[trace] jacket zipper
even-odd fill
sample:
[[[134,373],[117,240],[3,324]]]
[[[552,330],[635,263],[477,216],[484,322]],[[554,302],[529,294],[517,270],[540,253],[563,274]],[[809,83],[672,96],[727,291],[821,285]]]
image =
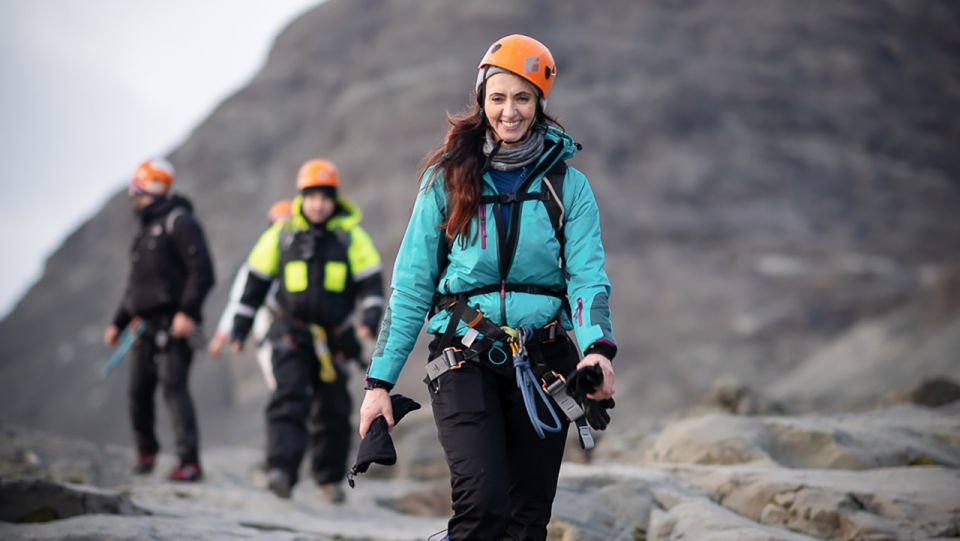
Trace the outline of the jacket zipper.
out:
[[[581,328],[583,325],[583,320],[582,316],[583,310],[583,305],[582,296],[576,300],[577,302],[576,317],[578,321],[578,324]]]
[[[511,209],[511,220],[510,231],[506,230],[502,221],[499,203],[495,203],[492,208],[493,216],[497,227],[498,241],[498,259],[501,282],[500,312],[502,324],[507,325],[507,315],[505,297],[505,289],[506,279],[515,257],[519,234],[522,205],[520,201],[516,201]],[[532,181],[546,173],[560,155],[562,151],[562,145],[556,143],[548,153],[548,157],[542,160],[521,183],[514,193],[522,193],[529,187]]]
[[[480,207],[480,228],[481,244],[481,248],[485,250],[486,248],[486,241],[487,237],[486,228],[486,206],[481,204]]]

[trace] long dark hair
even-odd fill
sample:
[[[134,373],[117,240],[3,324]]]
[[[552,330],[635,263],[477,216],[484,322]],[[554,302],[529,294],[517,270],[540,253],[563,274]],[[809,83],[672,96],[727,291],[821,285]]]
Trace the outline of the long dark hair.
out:
[[[435,180],[438,173],[442,173],[447,197],[447,213],[445,221],[439,226],[450,243],[459,237],[461,244],[466,245],[472,218],[478,212],[483,170],[486,158],[482,150],[486,132],[489,126],[482,107],[485,87],[484,83],[470,106],[456,114],[447,114],[450,127],[445,136],[443,144],[427,155],[421,168],[418,178],[422,178],[428,169],[435,166],[427,185]],[[551,124],[563,129],[558,121],[545,113],[539,98],[536,105],[535,118],[530,130],[545,130]]]

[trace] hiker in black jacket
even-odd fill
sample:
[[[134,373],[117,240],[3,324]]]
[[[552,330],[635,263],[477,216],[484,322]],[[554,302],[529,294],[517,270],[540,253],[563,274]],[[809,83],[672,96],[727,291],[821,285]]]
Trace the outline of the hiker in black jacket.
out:
[[[130,414],[137,446],[137,456],[133,469],[134,473],[145,474],[152,472],[159,446],[154,429],[155,420],[154,393],[159,382],[174,425],[179,465],[169,473],[168,479],[178,481],[200,481],[202,477],[199,455],[199,438],[196,418],[187,380],[193,353],[191,339],[198,330],[203,302],[214,283],[213,267],[204,234],[188,200],[178,195],[168,195],[175,177],[174,167],[164,160],[153,159],[143,162],[135,171],[128,190],[134,208],[141,222],[131,248],[131,268],[125,293],[112,323],[105,332],[104,341],[110,347],[117,345],[121,329],[134,322],[145,327],[136,347],[130,374]]]

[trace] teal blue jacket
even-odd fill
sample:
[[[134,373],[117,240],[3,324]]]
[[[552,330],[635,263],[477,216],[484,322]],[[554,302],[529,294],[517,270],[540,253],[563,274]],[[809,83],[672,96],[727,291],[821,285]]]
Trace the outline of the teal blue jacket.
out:
[[[424,174],[411,217],[396,259],[392,281],[392,294],[367,376],[395,384],[437,294],[454,294],[500,283],[497,229],[493,217],[493,203],[483,205],[472,223],[468,243],[464,248],[458,240],[451,243],[445,269],[439,263],[444,253],[443,232],[439,227],[446,213],[446,196],[441,171],[432,169]],[[609,301],[611,286],[604,268],[604,250],[601,242],[600,219],[597,203],[586,177],[573,167],[568,166],[562,190],[567,281],[558,264],[561,249],[544,202],[533,200],[512,203],[522,205],[519,223],[520,230],[514,260],[507,275],[507,283],[532,284],[567,292],[573,319],[563,314],[564,327],[575,331],[578,343],[584,351],[599,340],[614,347]],[[519,292],[507,292],[505,298],[507,321],[501,321],[500,292],[470,296],[469,305],[478,309],[498,325],[539,327],[547,324],[561,312],[562,302],[556,297]],[[557,159],[568,160],[576,151],[576,145],[568,135],[551,127],[546,134],[547,140],[564,146]],[[450,314],[441,310],[428,321],[428,333],[443,333]],[[488,174],[484,174],[483,195],[493,195],[498,192]],[[528,192],[540,192],[543,180],[540,176],[529,185]],[[468,328],[461,321],[456,334],[463,337]],[[476,235],[481,224],[485,226],[483,234]],[[543,164],[543,172],[553,164]],[[548,151],[539,160],[548,159]]]

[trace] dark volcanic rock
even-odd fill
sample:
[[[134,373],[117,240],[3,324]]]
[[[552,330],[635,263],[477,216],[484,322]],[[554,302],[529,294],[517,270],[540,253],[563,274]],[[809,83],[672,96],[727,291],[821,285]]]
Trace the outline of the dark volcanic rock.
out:
[[[294,173],[305,159],[321,155],[335,160],[342,172],[344,194],[362,205],[368,229],[390,266],[413,202],[418,161],[442,137],[445,111],[463,107],[483,50],[496,38],[514,32],[530,33],[552,47],[560,74],[550,108],[585,149],[571,163],[588,174],[602,209],[609,272],[615,288],[612,306],[620,340],[618,413],[638,407],[661,412],[702,394],[719,374],[729,373],[757,389],[861,319],[899,305],[920,287],[920,269],[935,268],[960,253],[960,160],[958,152],[960,89],[958,10],[950,1],[803,2],[665,2],[599,1],[482,2],[331,0],[298,19],[281,35],[258,77],[219,106],[170,157],[181,173],[177,188],[192,198],[205,225],[218,266],[219,285],[205,312],[211,321],[220,310],[232,272],[264,225],[263,213],[271,202],[292,192]],[[0,418],[99,439],[126,440],[125,369],[100,382],[96,369],[108,354],[99,339],[121,292],[132,221],[125,197],[120,192],[49,257],[43,276],[0,326]],[[263,390],[252,362],[212,362],[199,355],[193,380],[205,440],[230,441],[259,435]],[[420,349],[400,385],[403,393],[421,398]]]
[[[135,505],[126,497],[113,491],[78,485],[67,485],[36,479],[32,480],[4,481],[0,479],[0,521],[11,522],[47,522],[85,514],[109,514],[142,515],[149,513]]]

